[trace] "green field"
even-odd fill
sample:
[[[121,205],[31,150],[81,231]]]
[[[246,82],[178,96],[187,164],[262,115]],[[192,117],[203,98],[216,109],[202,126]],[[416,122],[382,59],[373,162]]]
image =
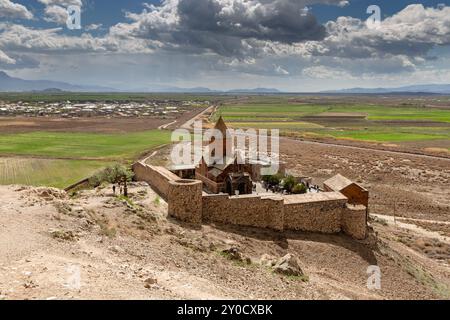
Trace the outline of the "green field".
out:
[[[392,128],[377,129],[365,130],[325,130],[319,133],[325,135],[329,135],[336,138],[340,138],[357,140],[379,142],[400,142],[417,141],[450,139],[450,130],[448,130],[446,134],[436,134],[431,131],[427,133],[417,133],[414,129],[410,130],[406,130],[401,128],[397,128]]]
[[[443,150],[450,150],[450,108],[445,108],[447,98],[438,97],[439,108],[429,108],[413,104],[426,103],[413,99],[405,101],[399,98],[393,102],[389,100],[390,105],[384,105],[384,99],[377,98],[378,103],[366,103],[363,99],[299,97],[287,96],[199,96],[185,94],[173,95],[110,93],[112,94],[73,94],[69,93],[53,94],[0,94],[0,100],[15,101],[59,101],[63,100],[80,101],[142,101],[148,99],[170,99],[179,100],[214,101],[221,105],[213,120],[222,115],[232,128],[241,128],[280,129],[280,134],[317,139],[346,139],[394,144],[422,142],[420,148],[430,147]],[[0,135],[0,184],[23,184],[65,187],[91,175],[95,171],[113,162],[132,161],[144,153],[156,147],[170,142],[171,131],[152,130],[143,132],[119,134],[45,132],[41,131]]]
[[[36,132],[17,134],[2,134],[0,137],[0,155],[29,155],[55,158],[78,159],[109,160],[116,160],[133,159],[142,153],[155,147],[169,142],[171,134],[169,131],[152,130],[144,132],[120,134],[73,133]]]
[[[305,117],[310,116],[319,116],[324,113],[340,113],[342,114],[353,113],[365,115],[367,120],[407,120],[411,121],[415,120],[443,122],[450,123],[450,109],[435,109],[419,107],[414,108],[410,107],[373,106],[365,105],[332,106],[322,105],[313,105],[277,104],[248,104],[244,105],[222,106],[216,116],[222,115],[225,120],[232,121],[262,120],[275,121],[291,121],[300,120]]]
[[[394,106],[354,104],[345,105],[341,104],[331,105],[295,104],[286,100],[282,103],[270,101],[263,103],[260,98],[257,102],[251,101],[245,104],[222,105],[215,115],[216,120],[220,115],[234,128],[255,128],[278,129],[284,134],[314,137],[318,138],[323,137],[378,142],[402,142],[436,140],[450,140],[450,108],[442,109],[408,106]]]
[[[53,187],[64,188],[78,181],[88,177],[97,170],[115,161],[119,162],[129,160],[134,160],[143,153],[156,147],[170,142],[171,132],[167,131],[153,130],[144,132],[121,134],[71,133],[36,132],[17,134],[1,134],[0,139],[0,184],[24,184],[36,186],[44,185]]]
[[[323,126],[321,125],[308,122],[301,122],[297,121],[289,122],[279,122],[275,121],[265,122],[242,122],[231,122],[229,123],[231,127],[235,126],[241,128],[269,129],[291,130],[302,129],[314,129],[323,128]]]
[[[108,162],[98,161],[70,160],[40,159],[27,158],[0,158],[0,185],[7,185],[14,184],[38,186],[49,186],[59,188],[64,188],[83,179],[88,177],[101,168],[107,166]]]

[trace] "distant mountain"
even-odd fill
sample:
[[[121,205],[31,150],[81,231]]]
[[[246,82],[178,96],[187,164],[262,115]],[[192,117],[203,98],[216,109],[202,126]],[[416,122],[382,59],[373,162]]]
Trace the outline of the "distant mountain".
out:
[[[44,80],[26,80],[9,76],[6,72],[0,71],[0,92],[33,92],[54,93],[66,91],[71,92],[147,92],[170,93],[200,93],[245,94],[259,94],[280,93],[278,89],[268,88],[242,89],[238,89],[227,91],[223,91],[213,90],[206,87],[201,87],[185,88],[173,86],[153,85],[148,87],[138,88],[131,90],[120,90],[112,88],[97,86],[91,86],[79,85],[56,81]]]
[[[75,85],[63,82],[54,81],[46,80],[26,80],[9,76],[6,72],[0,71],[0,92],[20,92],[43,91],[56,91],[89,92],[112,92],[117,91],[116,89],[104,87],[96,86],[89,86]]]
[[[348,89],[325,91],[320,92],[322,93],[337,93],[360,94],[377,94],[400,93],[416,93],[439,94],[450,94],[450,84],[430,84],[428,85],[416,85],[400,87],[392,88],[352,88]]]
[[[56,88],[47,88],[49,89],[39,90],[34,90],[31,92],[42,93],[60,93],[64,92],[63,90]]]
[[[266,88],[244,89],[236,89],[227,91],[213,90],[209,88],[205,87],[182,88],[182,87],[171,86],[151,85],[153,86],[143,88],[139,88],[132,91],[139,92],[148,92],[171,93],[216,93],[229,94],[227,93],[233,94],[246,93],[251,94],[251,93],[255,94],[262,93],[260,94],[269,93],[280,93],[279,89]]]
[[[169,87],[159,86],[155,86],[151,88],[150,89],[151,92],[158,92],[179,93],[210,93],[221,92],[219,91],[211,90],[211,89],[204,87],[185,88],[175,87],[173,86]]]
[[[274,93],[280,93],[282,92],[277,89],[271,88],[257,88],[253,89],[238,89],[226,91],[229,93],[259,93],[263,94]]]

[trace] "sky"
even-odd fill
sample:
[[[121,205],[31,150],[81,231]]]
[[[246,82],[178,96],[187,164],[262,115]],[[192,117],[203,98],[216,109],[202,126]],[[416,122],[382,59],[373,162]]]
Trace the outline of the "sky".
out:
[[[450,83],[450,0],[433,1],[375,0],[167,0],[160,1],[129,0],[0,0],[0,69],[11,75],[26,79],[46,79],[85,85],[97,85],[126,90],[156,90],[162,87],[174,86],[186,88],[203,87],[219,90],[264,87],[293,92],[309,92],[356,87],[394,87],[406,85]],[[80,7],[80,30],[68,28],[68,6]],[[380,19],[374,23],[378,10]],[[377,6],[374,11],[367,8]]]

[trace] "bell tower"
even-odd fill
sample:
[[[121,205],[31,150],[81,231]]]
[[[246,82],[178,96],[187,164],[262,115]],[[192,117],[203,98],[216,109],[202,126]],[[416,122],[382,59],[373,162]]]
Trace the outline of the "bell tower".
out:
[[[223,156],[225,159],[228,155],[227,154],[227,149],[228,143],[230,143],[232,142],[228,139],[232,137],[228,137],[228,129],[222,117],[222,115],[217,122],[214,128],[220,131],[222,135],[222,140],[219,142],[222,144],[223,152]]]

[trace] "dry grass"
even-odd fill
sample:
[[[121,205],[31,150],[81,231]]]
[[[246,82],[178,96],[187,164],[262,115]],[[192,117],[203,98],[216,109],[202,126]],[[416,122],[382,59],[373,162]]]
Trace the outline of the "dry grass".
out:
[[[432,259],[442,261],[446,261],[450,264],[450,245],[439,240],[430,238],[420,237],[412,235],[407,234],[403,234],[399,236],[399,241],[404,244],[413,249],[427,256]]]
[[[440,233],[442,235],[450,237],[450,225],[445,223],[429,222],[424,222],[415,220],[407,219],[402,220],[407,223],[414,224],[424,229]]]

